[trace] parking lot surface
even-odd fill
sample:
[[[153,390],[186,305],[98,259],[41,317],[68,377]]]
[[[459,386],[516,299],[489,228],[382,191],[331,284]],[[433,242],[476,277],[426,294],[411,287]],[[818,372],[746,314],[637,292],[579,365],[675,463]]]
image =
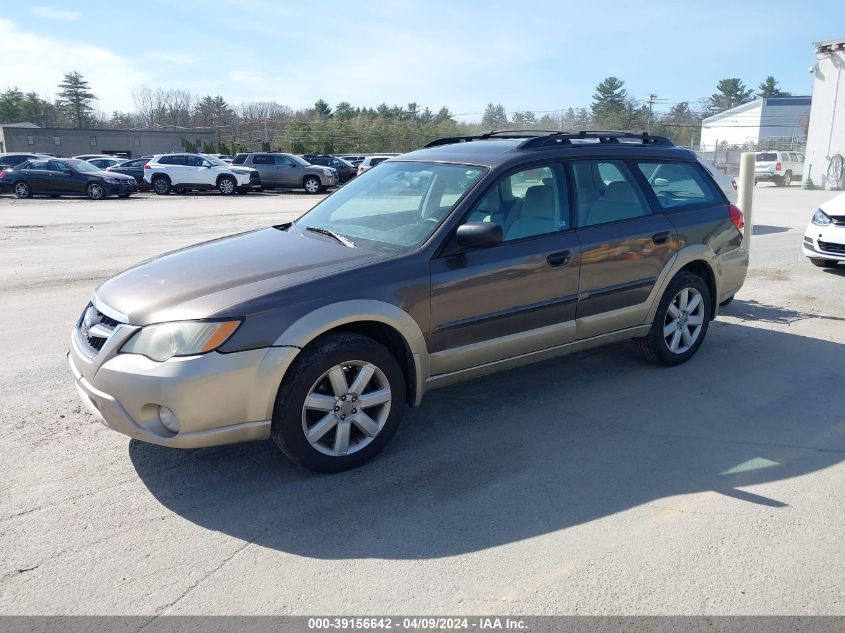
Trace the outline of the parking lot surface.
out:
[[[430,393],[406,418],[390,446],[374,461],[346,474],[323,476],[300,470],[268,442],[184,451],[143,444],[103,428],[80,406],[65,359],[70,329],[99,282],[134,263],[188,244],[291,219],[310,207],[317,198],[303,194],[149,196],[103,201],[0,198],[0,383],[0,614],[646,614],[845,614],[845,265],[836,272],[814,268],[801,254],[801,236],[812,211],[833,193],[758,186],[751,269],[744,289],[713,325],[695,359],[675,369],[646,364],[627,343],[500,374]]]

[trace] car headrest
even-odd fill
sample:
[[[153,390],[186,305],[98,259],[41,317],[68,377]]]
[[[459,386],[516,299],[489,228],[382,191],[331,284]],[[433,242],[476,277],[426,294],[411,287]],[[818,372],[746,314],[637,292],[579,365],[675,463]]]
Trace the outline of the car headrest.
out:
[[[555,208],[553,196],[553,188],[542,185],[528,187],[525,196],[522,209],[521,216],[528,217],[546,219],[554,219],[555,213]]]
[[[633,190],[630,184],[625,181],[614,181],[609,184],[605,193],[603,200],[607,202],[623,204],[633,204],[636,202]]]
[[[490,214],[497,213],[500,209],[500,203],[498,187],[495,187],[482,198],[477,207],[478,211],[482,211]]]

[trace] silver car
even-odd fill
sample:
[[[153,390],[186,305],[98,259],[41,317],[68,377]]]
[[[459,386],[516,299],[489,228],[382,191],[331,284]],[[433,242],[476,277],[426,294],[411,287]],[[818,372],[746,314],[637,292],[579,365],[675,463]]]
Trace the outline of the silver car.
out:
[[[255,153],[240,153],[233,159],[232,164],[250,167],[258,171],[263,189],[287,188],[302,189],[311,194],[317,194],[330,187],[336,187],[339,183],[339,177],[337,172],[334,168],[312,165],[302,158],[293,154],[281,153],[257,152]]]

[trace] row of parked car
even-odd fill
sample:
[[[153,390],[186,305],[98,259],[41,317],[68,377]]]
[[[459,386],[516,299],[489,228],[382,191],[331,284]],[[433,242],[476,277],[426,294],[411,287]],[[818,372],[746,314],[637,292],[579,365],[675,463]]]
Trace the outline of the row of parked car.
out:
[[[150,190],[161,195],[199,190],[216,189],[224,195],[267,189],[301,189],[311,194],[321,193],[328,188],[339,186],[396,154],[341,156],[309,154],[303,156],[278,152],[257,152],[239,153],[234,158],[218,154],[203,154],[182,152],[155,155],[132,159],[101,155],[82,155],[69,159],[43,154],[0,154],[0,191],[13,192],[19,199],[38,195],[86,195],[94,200],[114,195],[126,197],[139,190]]]

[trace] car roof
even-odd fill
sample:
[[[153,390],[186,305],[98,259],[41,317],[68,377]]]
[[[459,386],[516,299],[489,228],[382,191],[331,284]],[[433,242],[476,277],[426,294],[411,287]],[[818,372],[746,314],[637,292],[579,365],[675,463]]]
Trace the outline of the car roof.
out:
[[[445,144],[420,149],[390,159],[397,161],[450,162],[492,167],[546,159],[613,157],[617,158],[636,157],[648,159],[658,158],[689,161],[696,160],[695,155],[689,150],[669,144],[652,145],[648,144],[624,142],[598,142],[590,141],[529,147],[524,147],[525,141],[532,138],[543,138],[526,136],[521,138],[508,138],[504,139],[492,138]]]

